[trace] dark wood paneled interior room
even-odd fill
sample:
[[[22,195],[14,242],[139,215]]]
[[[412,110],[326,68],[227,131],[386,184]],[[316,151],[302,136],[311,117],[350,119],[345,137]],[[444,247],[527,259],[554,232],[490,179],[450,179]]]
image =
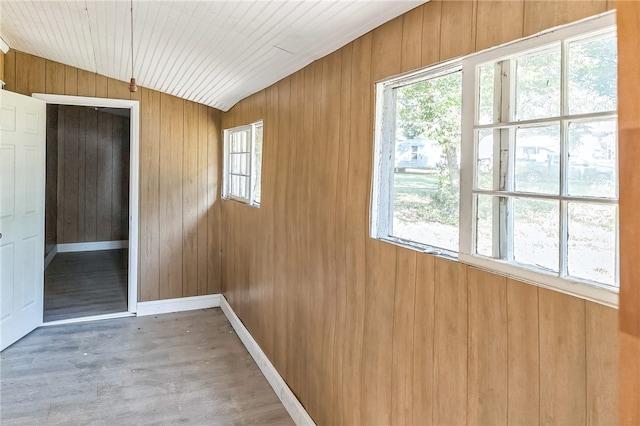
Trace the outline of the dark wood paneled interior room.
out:
[[[0,201],[0,424],[70,424],[525,425],[640,425],[640,174],[640,2],[633,0],[385,0],[373,2],[297,1],[70,1],[62,2],[3,1],[0,5],[0,107]]]

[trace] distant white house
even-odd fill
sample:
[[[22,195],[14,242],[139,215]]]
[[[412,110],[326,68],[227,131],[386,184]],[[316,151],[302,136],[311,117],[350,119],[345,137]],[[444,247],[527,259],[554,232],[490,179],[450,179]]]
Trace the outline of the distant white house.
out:
[[[441,159],[442,154],[442,150],[437,142],[423,138],[397,140],[395,147],[395,167],[396,171],[404,171],[407,169],[432,169],[436,168],[438,163]]]

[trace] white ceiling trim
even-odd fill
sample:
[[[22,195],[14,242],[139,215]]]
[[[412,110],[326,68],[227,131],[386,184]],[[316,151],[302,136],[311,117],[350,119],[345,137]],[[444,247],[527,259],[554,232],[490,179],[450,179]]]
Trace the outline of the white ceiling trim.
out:
[[[293,73],[389,20],[425,2],[421,0],[215,0],[186,1],[174,0],[133,0],[133,34],[134,76],[140,85],[224,110],[230,109],[235,103]],[[129,0],[1,0],[0,5],[0,36],[14,49],[125,81],[131,77],[131,17]]]

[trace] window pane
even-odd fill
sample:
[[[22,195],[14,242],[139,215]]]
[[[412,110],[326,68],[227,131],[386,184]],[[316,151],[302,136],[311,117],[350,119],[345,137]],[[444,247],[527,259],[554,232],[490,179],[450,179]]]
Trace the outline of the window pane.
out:
[[[244,131],[240,131],[232,133],[231,153],[249,152],[248,139],[249,141],[250,131],[245,129]]]
[[[548,126],[517,129],[515,143],[515,190],[517,191],[553,194],[559,194],[559,177],[560,163],[559,159],[560,143],[560,126],[556,124]]]
[[[229,192],[232,195],[236,196],[240,196],[240,185],[239,176],[238,176],[233,175],[229,176],[230,181]]]
[[[494,76],[495,64],[489,64],[479,68],[479,92],[478,124],[489,124],[494,122]]]
[[[255,126],[255,130],[254,151],[254,163],[252,172],[253,178],[253,201],[259,204],[261,199],[261,175],[262,153],[263,131],[263,125]]]
[[[559,202],[544,200],[519,198],[514,200],[513,248],[514,260],[517,262],[557,272],[559,268]]]
[[[458,252],[459,181],[461,126],[461,94],[462,76],[460,71],[412,84],[396,89],[396,128],[395,155],[392,205],[393,219],[391,235],[397,237]]]
[[[477,197],[477,210],[476,233],[476,252],[479,254],[490,257],[494,257],[493,250],[493,224],[494,212],[497,212],[498,204],[498,197],[479,195]]]
[[[477,148],[476,150],[477,154],[477,182],[476,184],[478,189],[490,190],[494,189],[493,178],[494,171],[493,162],[494,138],[494,132],[498,138],[500,133],[491,129],[484,129],[476,132]]]
[[[568,242],[568,255],[567,262],[569,275],[579,278],[590,280],[609,285],[615,285],[616,255],[616,222],[617,211],[616,206],[597,205],[584,203],[568,203],[568,227],[569,231]]]
[[[230,154],[230,172],[236,174],[240,174],[247,175],[249,171],[249,166],[250,154]]]
[[[247,187],[247,183],[248,177],[244,176],[237,176],[233,175],[231,178],[232,186],[230,191],[232,195],[242,198],[248,198]]]
[[[527,56],[516,61],[516,103],[515,120],[519,121],[524,120],[560,116],[561,60],[560,48],[555,50]]]
[[[598,121],[577,123],[570,123],[568,133],[569,149],[568,172],[568,194],[574,196],[586,196],[615,198],[617,194],[616,184],[617,180],[617,125],[615,120]]]
[[[616,110],[617,106],[617,39],[614,35],[607,38],[583,41],[574,41],[569,44],[568,77],[568,102],[570,114],[577,114]]]

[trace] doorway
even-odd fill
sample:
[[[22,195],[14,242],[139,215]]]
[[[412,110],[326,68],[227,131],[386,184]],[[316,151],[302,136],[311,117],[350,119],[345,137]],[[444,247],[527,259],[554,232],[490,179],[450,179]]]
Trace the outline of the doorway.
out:
[[[136,311],[137,296],[138,156],[139,103],[135,101],[53,95],[33,94],[35,98],[44,100],[47,104],[47,155],[45,203],[45,266],[43,323],[47,325],[133,315]]]

